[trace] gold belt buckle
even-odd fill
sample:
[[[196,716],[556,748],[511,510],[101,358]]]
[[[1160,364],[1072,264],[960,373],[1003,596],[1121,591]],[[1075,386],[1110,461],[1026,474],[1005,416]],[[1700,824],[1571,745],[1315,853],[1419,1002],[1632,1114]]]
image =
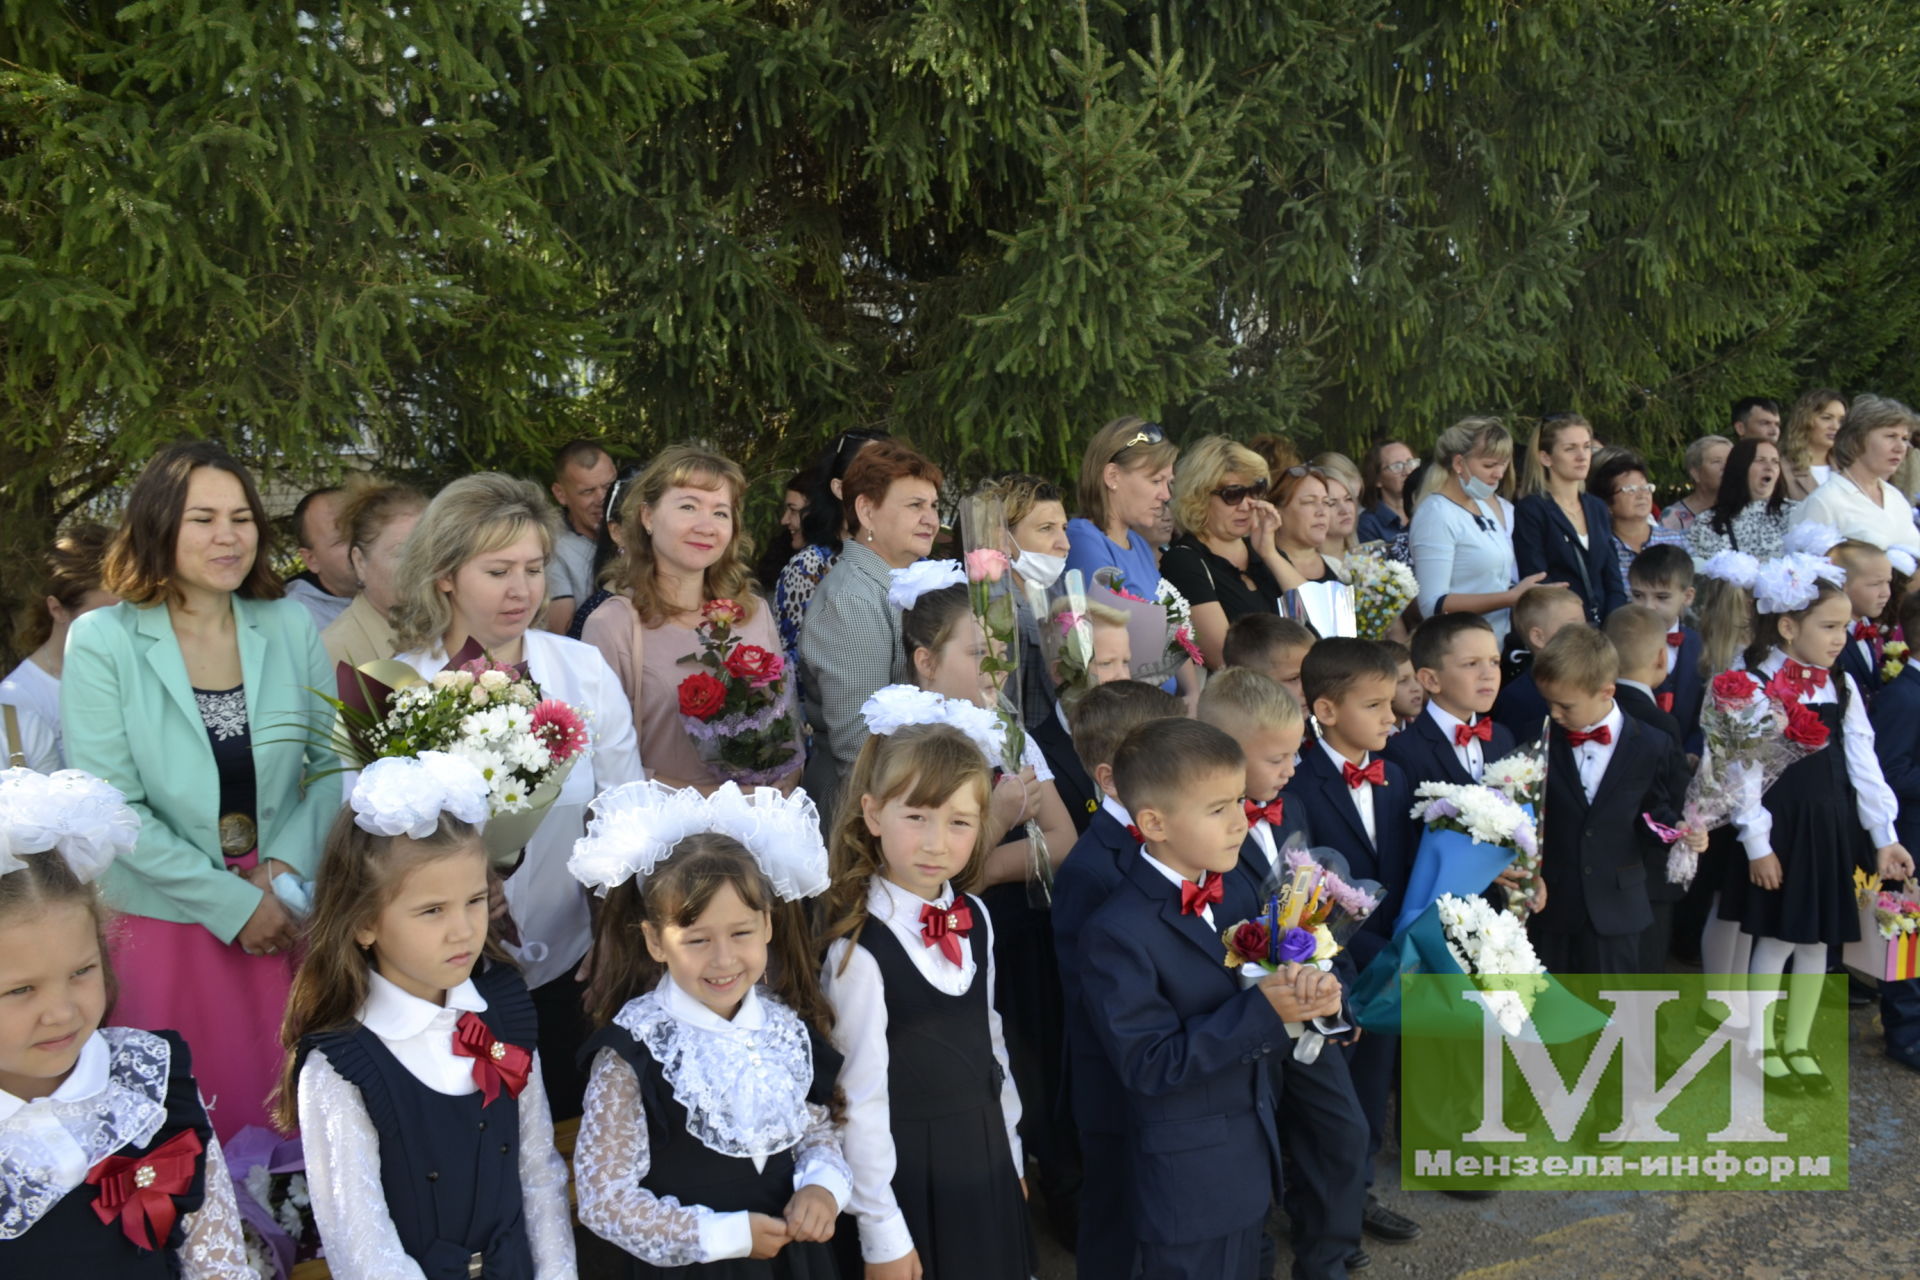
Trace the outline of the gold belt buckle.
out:
[[[218,826],[219,841],[222,854],[228,858],[239,858],[258,847],[257,828],[253,816],[242,813],[228,813],[220,818]]]
[[[483,1275],[483,1254],[477,1252],[470,1255],[467,1274],[470,1280],[475,1280]]]

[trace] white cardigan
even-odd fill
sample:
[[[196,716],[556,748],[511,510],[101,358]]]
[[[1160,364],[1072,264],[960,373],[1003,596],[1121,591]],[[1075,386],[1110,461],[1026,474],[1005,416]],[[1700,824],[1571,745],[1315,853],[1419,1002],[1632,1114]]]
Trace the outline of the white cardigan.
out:
[[[566,870],[576,840],[584,835],[588,805],[599,793],[617,784],[644,779],[630,705],[617,677],[594,646],[534,628],[524,635],[527,669],[544,694],[587,712],[590,744],[530,842],[523,863],[506,882],[506,895],[524,945],[516,958],[531,989],[570,973],[585,955],[592,938],[585,890]],[[397,658],[429,679],[446,666],[450,656],[437,644],[432,652],[401,653]]]

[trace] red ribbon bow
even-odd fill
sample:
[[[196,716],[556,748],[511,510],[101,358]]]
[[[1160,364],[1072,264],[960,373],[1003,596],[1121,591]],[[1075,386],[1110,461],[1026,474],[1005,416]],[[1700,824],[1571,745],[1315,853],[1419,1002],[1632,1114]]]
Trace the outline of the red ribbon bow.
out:
[[[970,908],[964,900],[957,897],[951,906],[943,908],[930,903],[923,905],[920,915],[922,940],[925,946],[938,946],[947,960],[957,966],[963,963],[961,940],[969,934],[973,926]]]
[[[191,1186],[203,1145],[197,1133],[187,1129],[145,1155],[106,1157],[93,1167],[84,1181],[99,1188],[93,1207],[103,1224],[112,1224],[117,1217],[123,1233],[139,1250],[155,1251],[165,1246],[179,1214],[173,1197],[185,1194]]]
[[[1386,782],[1384,766],[1384,759],[1376,759],[1363,767],[1357,767],[1350,762],[1342,761],[1343,777],[1349,788],[1356,789],[1364,782],[1376,786],[1384,786]]]
[[[1220,875],[1207,873],[1199,884],[1182,880],[1180,886],[1181,914],[1199,915],[1208,907],[1223,900],[1224,882]]]
[[[1825,687],[1828,681],[1828,673],[1825,669],[1801,664],[1790,660],[1781,667],[1779,678],[1796,697],[1803,697],[1809,693]]]
[[[1493,733],[1493,721],[1483,717],[1473,724],[1464,723],[1456,725],[1454,733],[1454,742],[1457,747],[1463,747],[1476,738],[1485,743],[1490,743]]]
[[[1284,823],[1284,797],[1277,797],[1263,804],[1249,800],[1242,801],[1249,828],[1263,820],[1276,827]]]
[[[1126,829],[1132,840],[1137,844],[1144,844],[1144,837],[1137,825],[1129,824]]]
[[[1674,648],[1678,648],[1683,646],[1685,639],[1684,632],[1677,630],[1668,632],[1666,636],[1666,641],[1669,646]]]
[[[528,1050],[501,1040],[475,1012],[465,1012],[456,1024],[452,1047],[455,1056],[474,1058],[472,1074],[483,1095],[483,1107],[497,1099],[503,1084],[510,1096],[517,1097],[527,1084],[531,1068],[531,1055]]]
[[[1675,702],[1675,695],[1671,692],[1659,692],[1654,695],[1657,707],[1664,712],[1671,713]]]
[[[1881,638],[1878,626],[1870,621],[1861,621],[1856,623],[1853,632],[1853,638],[1858,641],[1866,641],[1870,643],[1877,643]]]
[[[1566,735],[1569,745],[1575,747],[1591,742],[1601,745],[1609,745],[1613,742],[1611,729],[1607,725],[1603,724],[1590,731],[1569,730]]]

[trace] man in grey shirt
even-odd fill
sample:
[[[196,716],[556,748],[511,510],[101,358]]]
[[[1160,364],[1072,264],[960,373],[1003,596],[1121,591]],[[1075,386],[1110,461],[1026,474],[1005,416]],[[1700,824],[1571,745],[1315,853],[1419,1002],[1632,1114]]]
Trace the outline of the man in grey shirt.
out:
[[[328,487],[309,492],[296,504],[290,522],[305,570],[286,582],[286,594],[308,610],[318,631],[323,631],[348,608],[359,587],[349,558],[347,533],[340,526],[339,517],[345,495],[340,488]]]
[[[579,604],[594,592],[593,565],[597,538],[604,520],[604,505],[617,473],[616,464],[604,448],[594,442],[575,439],[556,452],[551,492],[563,511],[563,525],[548,566],[550,600],[545,625],[555,633],[566,634]]]

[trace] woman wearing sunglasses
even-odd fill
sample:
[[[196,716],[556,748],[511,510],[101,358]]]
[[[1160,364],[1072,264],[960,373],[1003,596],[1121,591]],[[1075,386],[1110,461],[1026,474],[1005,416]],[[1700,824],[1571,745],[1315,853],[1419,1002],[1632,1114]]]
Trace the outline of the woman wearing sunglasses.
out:
[[[1172,486],[1174,519],[1182,530],[1161,558],[1160,572],[1192,605],[1195,638],[1211,671],[1221,667],[1227,629],[1237,618],[1254,613],[1275,613],[1283,593],[1309,580],[1280,553],[1275,540],[1282,521],[1267,499],[1268,467],[1251,449],[1220,436],[1209,436],[1191,447],[1184,456]]]

